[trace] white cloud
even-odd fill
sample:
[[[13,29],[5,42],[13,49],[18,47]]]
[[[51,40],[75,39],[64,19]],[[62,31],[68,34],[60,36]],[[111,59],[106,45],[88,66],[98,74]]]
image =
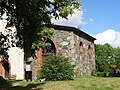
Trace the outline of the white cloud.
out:
[[[79,10],[75,10],[75,13],[73,15],[69,15],[68,18],[68,20],[60,17],[59,20],[52,19],[52,21],[51,19],[52,23],[59,25],[70,26],[76,26],[83,25],[85,23],[82,21],[83,17],[83,13],[81,9],[81,11]]]
[[[120,47],[120,32],[116,31],[112,29],[109,29],[105,31],[96,35],[91,35],[97,39],[95,42],[97,44],[102,44],[102,45],[106,43],[107,43],[114,47]]]
[[[94,19],[93,18],[89,18],[89,22],[92,23],[94,22]]]
[[[60,17],[59,20],[52,19],[51,22],[58,25],[71,26],[75,26],[76,27],[84,24],[86,23],[82,21],[83,17],[83,14],[82,9],[80,10],[75,10],[75,13],[73,15],[69,15],[68,18],[68,20]],[[0,20],[0,32],[4,32],[6,24],[6,20]],[[5,19],[7,18],[6,13],[5,13],[2,18]],[[50,0],[53,1],[55,0]]]

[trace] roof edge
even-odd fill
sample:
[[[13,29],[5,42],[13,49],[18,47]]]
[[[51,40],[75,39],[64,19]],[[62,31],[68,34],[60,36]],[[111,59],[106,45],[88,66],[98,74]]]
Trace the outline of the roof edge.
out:
[[[94,41],[95,40],[97,39],[92,36],[81,30],[75,27],[69,26],[57,25],[55,25],[51,24],[53,25],[48,25],[48,27],[53,27],[54,29],[63,30],[67,30],[75,32],[80,33],[86,36]]]

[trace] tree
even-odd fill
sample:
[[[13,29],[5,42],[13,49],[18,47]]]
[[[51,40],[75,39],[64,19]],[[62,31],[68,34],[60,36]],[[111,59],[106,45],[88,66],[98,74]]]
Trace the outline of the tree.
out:
[[[8,56],[9,58],[7,50],[11,47],[14,47],[15,45],[16,40],[15,39],[17,38],[13,37],[17,34],[16,33],[12,33],[12,30],[10,29],[5,30],[8,32],[4,35],[4,34],[1,33],[3,32],[0,32],[0,57],[4,59],[7,59],[8,61]]]
[[[9,46],[7,42],[8,40],[7,37],[3,35],[2,33],[0,33],[0,57],[5,59],[5,58],[8,58],[8,54],[7,51]],[[4,57],[6,57],[4,58]],[[1,56],[2,56],[2,57]]]
[[[116,47],[118,48],[114,48],[114,63],[117,67],[118,68],[120,69],[120,47]]]
[[[120,69],[120,48],[119,47],[115,48],[114,48],[108,44],[100,45],[101,44],[96,44],[95,47],[96,56],[95,54],[96,58],[96,65],[97,71],[103,72],[107,72],[112,70],[113,69]]]
[[[15,44],[18,46],[24,48],[24,52],[29,52],[30,49],[31,51],[32,44],[35,42],[39,43],[40,40],[43,40],[38,38],[42,35],[37,33],[39,33],[45,29],[46,25],[51,24],[51,18],[57,18],[62,17],[67,19],[67,17],[69,14],[73,14],[75,9],[79,9],[80,5],[81,5],[79,1],[75,0],[0,0],[0,19],[3,19],[1,18],[4,13],[6,13],[8,17],[6,20],[7,20],[7,23],[6,28],[9,27],[15,26],[15,27],[17,31],[17,36],[19,39],[17,43]],[[53,34],[52,32],[51,37]],[[39,45],[38,43],[37,45]]]
[[[96,59],[96,65],[97,71],[104,72],[108,72],[110,69],[110,65],[113,64],[114,60],[114,56],[113,58],[114,54],[113,49],[114,51],[113,46],[112,48],[109,44],[99,45],[101,44],[97,44],[95,45]]]

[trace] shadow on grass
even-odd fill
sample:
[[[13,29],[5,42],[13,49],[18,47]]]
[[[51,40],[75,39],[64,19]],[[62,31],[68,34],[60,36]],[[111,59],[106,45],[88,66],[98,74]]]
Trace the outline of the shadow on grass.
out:
[[[0,75],[0,90],[3,90],[1,88],[11,87],[11,84],[6,80],[2,77]]]
[[[28,85],[27,86],[23,86],[19,85],[13,86],[12,83],[16,81],[9,82],[9,81],[4,79],[4,78],[0,76],[0,90],[43,90],[43,88],[37,88],[39,87],[45,84],[46,83],[28,83]],[[18,81],[17,80],[17,82],[18,82]]]
[[[43,90],[43,88],[37,88],[37,86],[39,86],[44,85],[42,83],[38,84],[33,84],[35,83],[31,84],[33,83],[29,84],[26,86],[25,87],[19,86],[10,87],[8,90]]]

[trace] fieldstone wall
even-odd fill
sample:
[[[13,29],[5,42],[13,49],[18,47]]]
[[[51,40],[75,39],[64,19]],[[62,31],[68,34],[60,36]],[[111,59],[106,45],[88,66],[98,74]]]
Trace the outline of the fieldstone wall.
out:
[[[94,46],[94,42],[90,41],[90,39],[87,39],[78,33],[74,32],[74,30],[55,30],[56,34],[56,36],[55,37],[51,39],[55,45],[56,51],[58,53],[60,53],[67,57],[70,57],[71,59],[71,63],[75,65],[76,65],[75,70],[76,76],[83,75],[81,76],[85,75],[89,76],[95,74],[95,55]],[[37,60],[35,59],[30,61],[33,61],[31,62],[32,78],[34,80],[36,80],[37,76],[37,73],[36,73],[39,68],[40,65],[41,67],[42,61],[42,53],[41,49],[36,52],[37,56]],[[27,61],[29,61],[28,59]]]
[[[91,75],[95,73],[95,58],[94,43],[89,41],[88,40],[83,38],[78,35],[80,34],[76,34],[72,31],[58,30],[56,30],[56,38],[55,36],[54,40],[58,49],[58,52],[61,53],[66,56],[70,57],[72,61],[73,62],[71,63],[76,65],[75,69],[76,75]],[[80,43],[82,43],[81,47],[80,44]]]

